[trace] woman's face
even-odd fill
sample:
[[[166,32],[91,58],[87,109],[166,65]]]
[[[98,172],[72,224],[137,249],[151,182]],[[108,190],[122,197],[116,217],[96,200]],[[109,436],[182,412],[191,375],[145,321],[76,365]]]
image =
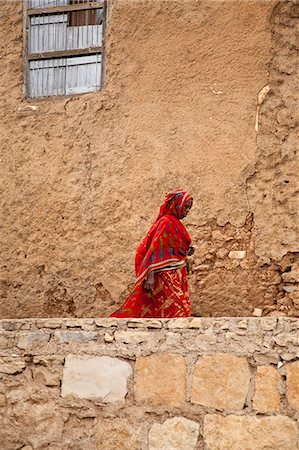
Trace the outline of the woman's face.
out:
[[[193,203],[193,200],[191,199],[189,199],[185,204],[182,209],[181,213],[181,217],[179,218],[182,218],[186,217],[192,207]]]

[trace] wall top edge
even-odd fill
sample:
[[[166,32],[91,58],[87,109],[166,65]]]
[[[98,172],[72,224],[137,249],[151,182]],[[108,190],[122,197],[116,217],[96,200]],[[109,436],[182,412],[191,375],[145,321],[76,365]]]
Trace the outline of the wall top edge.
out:
[[[283,317],[192,317],[188,318],[164,319],[156,319],[132,318],[128,319],[104,318],[37,318],[15,319],[0,319],[0,331],[15,331],[23,329],[27,327],[39,329],[46,328],[54,329],[81,328],[85,330],[101,328],[124,329],[144,328],[151,329],[166,329],[170,330],[181,329],[203,329],[228,330],[237,328],[243,329],[260,327],[265,330],[272,330],[278,326],[284,324],[289,326],[293,329],[299,329],[299,318]]]

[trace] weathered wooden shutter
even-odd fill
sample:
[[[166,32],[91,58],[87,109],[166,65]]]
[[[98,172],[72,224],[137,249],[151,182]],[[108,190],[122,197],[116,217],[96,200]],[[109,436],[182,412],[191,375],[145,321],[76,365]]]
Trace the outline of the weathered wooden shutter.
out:
[[[103,8],[79,11],[82,15],[80,19],[85,16],[89,22],[96,17],[99,23],[82,25],[70,25],[69,9],[81,3],[69,3],[65,0],[58,0],[56,6],[60,7],[53,10],[53,0],[31,0],[29,4],[28,55],[29,68],[28,72],[28,89],[29,97],[43,97],[59,95],[75,94],[99,90],[101,86],[101,79],[103,28]],[[51,13],[46,13],[48,8]],[[95,5],[101,5],[98,1]],[[91,11],[94,15],[88,15]]]

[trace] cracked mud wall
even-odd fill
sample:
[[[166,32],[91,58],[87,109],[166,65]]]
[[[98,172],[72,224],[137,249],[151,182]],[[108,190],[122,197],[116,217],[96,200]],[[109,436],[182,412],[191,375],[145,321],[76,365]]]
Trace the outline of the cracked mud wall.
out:
[[[0,73],[1,231],[1,317],[86,316],[108,315],[123,298],[134,279],[133,268],[134,251],[153,220],[166,191],[181,187],[192,192],[196,202],[186,222],[197,247],[191,266],[190,287],[195,315],[249,315],[256,306],[269,313],[280,306],[279,299],[284,296],[282,273],[291,265],[279,265],[281,256],[297,251],[288,237],[281,252],[283,234],[272,227],[266,232],[271,217],[271,207],[261,202],[260,196],[270,195],[271,182],[264,182],[265,167],[269,161],[261,147],[268,134],[266,123],[275,120],[266,110],[273,91],[278,99],[281,86],[272,82],[275,54],[283,67],[289,67],[289,49],[275,47],[274,15],[288,22],[290,31],[299,22],[274,0],[256,1],[154,1],[110,0],[106,39],[106,83],[101,92],[74,97],[26,101],[23,90],[22,31],[23,23],[21,2],[1,2],[0,33]],[[289,208],[289,198],[280,208],[281,220],[293,234],[295,203]],[[257,136],[255,128],[258,93],[267,83],[272,87],[259,109],[259,131]],[[290,84],[289,93],[295,103],[296,90]],[[240,251],[246,253],[242,260],[231,256]],[[283,170],[294,170],[290,160]],[[285,313],[295,313],[291,303]],[[290,104],[286,103],[284,112],[290,112]],[[296,185],[294,178],[286,188]],[[272,169],[266,174],[274,179]]]
[[[298,29],[299,25],[299,1],[284,1],[277,4],[272,12],[270,20],[272,36],[272,48],[267,88],[267,92],[259,109],[257,144],[257,157],[253,173],[248,180],[248,190],[250,206],[254,210],[255,222],[256,252],[262,262],[268,262],[272,259],[278,261],[289,252],[299,253],[298,232],[299,190],[298,175],[299,171],[298,154],[298,139],[299,111],[298,107],[299,55]]]
[[[253,234],[256,246],[255,251],[260,264],[276,261],[283,273],[282,278],[286,282],[283,295],[278,296],[278,303],[282,311],[292,308],[296,315],[299,309],[298,274],[299,252],[299,175],[299,162],[298,158],[299,140],[299,96],[298,92],[299,72],[299,42],[298,38],[299,20],[299,1],[285,1],[277,3],[271,15],[270,21],[272,37],[271,59],[269,63],[269,74],[268,83],[265,88],[258,111],[257,125],[258,129],[257,140],[257,153],[256,162],[247,184],[250,207],[254,212],[254,223]],[[297,272],[296,276],[291,274]]]

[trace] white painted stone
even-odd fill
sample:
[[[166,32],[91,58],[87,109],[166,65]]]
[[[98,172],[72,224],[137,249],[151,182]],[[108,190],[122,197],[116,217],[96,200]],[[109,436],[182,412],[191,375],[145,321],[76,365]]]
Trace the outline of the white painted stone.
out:
[[[229,256],[230,259],[236,259],[240,260],[245,258],[246,256],[246,251],[237,251],[231,250],[233,251],[230,251],[228,256]]]
[[[193,450],[196,446],[199,433],[199,424],[183,417],[175,417],[166,420],[163,424],[155,423],[151,428],[149,434],[149,450]]]
[[[129,377],[132,373],[132,369],[129,363],[123,361],[117,358],[112,358],[107,356],[97,357],[84,356],[80,357],[69,355],[66,358],[62,381],[61,396],[64,397],[71,395],[81,398],[98,398],[107,403],[124,399],[127,393],[127,382]]]

